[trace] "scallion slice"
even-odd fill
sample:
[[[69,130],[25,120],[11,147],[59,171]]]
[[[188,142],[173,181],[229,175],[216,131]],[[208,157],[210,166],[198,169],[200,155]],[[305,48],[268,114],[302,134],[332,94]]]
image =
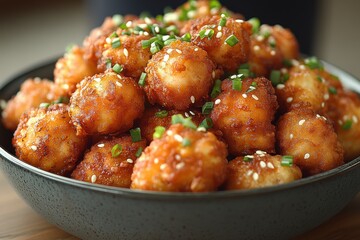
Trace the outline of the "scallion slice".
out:
[[[117,144],[113,146],[111,150],[112,157],[115,158],[119,156],[121,154],[122,150],[122,146],[119,144]]]
[[[236,79],[232,79],[232,89],[239,91],[243,90],[242,89],[242,82],[240,78],[234,78]]]
[[[213,126],[213,122],[211,118],[208,117],[206,118],[200,123],[199,128],[202,127],[203,127],[207,130],[212,128]]]
[[[158,139],[162,137],[166,130],[165,127],[161,126],[157,126],[156,128],[155,126],[155,130],[153,134],[153,139]]]
[[[353,121],[349,119],[345,121],[342,126],[341,126],[343,130],[347,130],[351,129]]]
[[[191,40],[191,34],[189,33],[185,33],[181,38],[183,41],[190,42]]]
[[[214,30],[209,28],[208,29],[204,29],[199,32],[199,35],[201,39],[204,39],[206,37],[209,39],[211,39],[214,34]]]
[[[210,114],[214,106],[214,103],[212,102],[206,102],[202,107],[202,114]]]
[[[142,72],[138,82],[139,85],[143,87],[144,85],[145,87],[145,82],[147,75],[145,72]]]
[[[337,94],[337,89],[336,88],[331,86],[330,88],[329,86],[329,90],[328,88],[329,93],[334,95]]]
[[[114,72],[118,73],[118,74],[123,71],[123,66],[116,63],[112,68]]]
[[[212,99],[213,98],[214,98],[218,96],[221,92],[221,82],[222,84],[221,80],[217,79],[219,80],[216,80],[210,95]]]
[[[119,38],[118,37],[114,37],[116,38],[113,38],[111,44],[112,48],[117,48],[121,46],[121,43]]]
[[[186,147],[191,145],[191,141],[187,138],[183,138],[182,145],[182,146]]]
[[[155,116],[159,118],[163,118],[168,116],[168,112],[166,110],[162,110],[157,112],[156,111]]]
[[[286,156],[282,156],[281,163],[282,166],[286,166],[291,167],[293,164],[293,156],[285,155]]]
[[[312,69],[323,69],[323,65],[317,57],[313,56],[313,57],[306,58],[304,61],[306,66],[310,67]]]
[[[141,147],[140,146],[135,154],[135,155],[138,159],[141,155],[143,151],[143,148]]]
[[[272,70],[270,74],[270,79],[274,87],[275,86],[276,86],[281,83],[281,72],[278,70]]]
[[[230,35],[225,41],[226,43],[232,47],[236,45],[239,41],[237,37],[234,35]]]
[[[172,124],[178,124],[178,123],[182,124],[186,127],[193,129],[196,129],[196,125],[192,122],[191,117],[185,118],[180,114],[177,114],[172,116]]]
[[[243,157],[243,161],[245,162],[249,162],[252,161],[253,157],[252,155],[247,155]]]
[[[257,18],[252,18],[247,21],[252,25],[252,33],[254,34],[259,32],[261,23],[260,24],[260,20]]]
[[[130,134],[132,139],[132,142],[137,142],[141,141],[142,137],[141,139],[141,130],[138,126],[138,128],[135,128],[130,130]]]

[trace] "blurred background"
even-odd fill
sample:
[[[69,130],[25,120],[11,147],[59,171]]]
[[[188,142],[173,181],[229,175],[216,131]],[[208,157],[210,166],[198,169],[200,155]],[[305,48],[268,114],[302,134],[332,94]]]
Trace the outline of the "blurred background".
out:
[[[161,13],[165,5],[174,7],[181,3],[186,2],[181,0],[163,1],[133,0],[129,1],[121,0],[65,0],[59,1],[37,0],[2,0],[0,11],[0,82],[21,72],[55,57],[62,55],[68,45],[74,43],[81,44],[84,38],[89,32],[91,28],[100,24],[104,16],[116,13],[128,13],[139,14],[142,10],[146,10],[153,14]],[[315,55],[322,59],[334,64],[356,76],[360,79],[360,64],[357,59],[360,54],[360,32],[357,25],[360,21],[360,0],[311,0],[293,1],[275,0],[271,1],[257,0],[242,0],[235,1],[223,0],[223,5],[228,6],[231,10],[242,13],[247,19],[256,16],[265,23],[282,25],[292,30],[299,40],[302,52],[311,55]]]

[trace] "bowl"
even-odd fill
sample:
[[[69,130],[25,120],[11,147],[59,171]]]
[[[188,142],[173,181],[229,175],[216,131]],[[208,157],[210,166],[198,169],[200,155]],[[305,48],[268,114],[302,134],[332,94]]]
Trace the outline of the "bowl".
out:
[[[360,157],[332,170],[286,184],[265,188],[249,190],[225,191],[206,193],[169,193],[132,190],[87,183],[56,175],[31,166],[17,159],[11,146],[12,133],[8,131],[0,123],[0,166],[17,192],[23,197],[30,206],[54,225],[82,239],[209,239],[287,239],[305,232],[319,225],[339,212],[360,190]],[[8,99],[17,92],[21,83],[29,77],[51,78],[56,59],[13,78],[1,87],[0,92],[1,98]],[[324,63],[327,69],[341,78],[345,86],[360,93],[360,82],[350,75],[328,63]]]

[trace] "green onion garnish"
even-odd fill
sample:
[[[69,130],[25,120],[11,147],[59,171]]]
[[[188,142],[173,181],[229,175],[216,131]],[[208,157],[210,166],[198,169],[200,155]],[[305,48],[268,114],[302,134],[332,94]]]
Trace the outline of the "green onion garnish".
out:
[[[138,82],[139,85],[143,87],[144,85],[145,87],[145,82],[147,75],[145,72],[142,72]]]
[[[203,39],[206,37],[209,39],[211,39],[214,34],[214,30],[212,29],[204,29],[200,31],[199,34],[200,38]]]
[[[222,84],[221,80],[217,79],[219,80],[216,80],[210,95],[212,99],[213,98],[214,98],[218,96],[221,92],[221,82]]]
[[[226,17],[223,17],[220,19],[219,26],[224,27],[225,26],[227,21]]]
[[[119,29],[120,28],[123,30],[127,29],[128,27],[127,28],[126,23],[122,23],[119,25]]]
[[[222,7],[221,3],[217,0],[211,0],[209,4],[211,10],[212,9],[220,9]]]
[[[177,40],[176,38],[171,38],[167,39],[165,42],[164,40],[164,45],[166,46]]]
[[[330,94],[335,94],[333,95],[337,94],[337,89],[336,88],[331,86],[331,88],[330,86],[328,90]]]
[[[119,37],[117,33],[115,31],[108,37],[111,38]]]
[[[151,47],[150,46],[152,43],[153,42],[152,39],[148,39],[150,40],[144,40],[141,42],[143,50],[145,48]]]
[[[38,106],[41,108],[47,108],[52,104],[48,103],[42,103]]]
[[[187,33],[185,34],[180,38],[184,41],[189,42],[191,41],[191,34],[189,33]]]
[[[111,153],[113,158],[117,157],[121,154],[122,150],[122,146],[119,144],[117,144],[113,146],[111,150]]]
[[[132,129],[131,128],[130,133],[132,140],[132,142],[136,142],[141,141],[142,137],[141,139],[141,130],[138,126],[138,128]]]
[[[251,75],[251,71],[248,69],[238,69],[238,73],[241,74],[246,78],[250,77]]]
[[[259,32],[261,23],[260,24],[260,20],[257,18],[252,18],[247,21],[252,25],[252,33],[254,34]]]
[[[323,69],[323,64],[317,59],[318,58],[314,56],[312,57],[306,58],[304,61],[306,66],[310,67],[312,69]]]
[[[162,47],[162,43],[159,42],[161,41],[154,41],[156,42],[152,42],[150,46],[150,51],[153,55],[154,54],[161,50],[163,46]]]
[[[113,38],[111,43],[112,47],[113,48],[117,48],[121,46],[120,39],[116,37],[117,38]]]
[[[163,118],[168,116],[168,112],[166,110],[162,110],[160,111],[155,113],[155,116],[159,118]]]
[[[155,130],[153,134],[153,139],[158,139],[162,137],[166,130],[165,127],[161,126],[157,126],[156,128],[155,126]]]
[[[272,70],[270,74],[270,79],[274,87],[275,86],[276,86],[281,83],[281,72],[278,70]]]
[[[54,104],[67,103],[69,102],[69,98],[65,96],[62,96],[60,97],[56,100],[52,103]]]
[[[343,130],[349,130],[352,126],[352,122],[353,124],[352,120],[349,119],[345,121],[342,126],[341,126]]]
[[[116,26],[120,26],[123,22],[123,16],[118,14],[114,15],[113,15],[112,19],[115,25]]]
[[[291,167],[293,164],[293,156],[285,155],[286,156],[282,156],[281,163],[282,166],[286,166]]]
[[[214,106],[214,103],[212,102],[206,102],[202,107],[202,114],[210,114]]]
[[[187,138],[183,138],[182,145],[182,146],[186,147],[191,145],[191,141]]]
[[[135,155],[138,159],[141,155],[143,150],[142,146],[141,148],[140,146],[135,154]]]
[[[242,82],[240,78],[234,78],[236,79],[232,79],[232,89],[239,91],[243,90],[242,89]]]
[[[293,65],[292,61],[290,60],[292,59],[284,59],[283,61],[283,65],[286,67],[292,67]]]
[[[196,129],[196,125],[192,122],[191,117],[185,118],[180,114],[177,114],[172,116],[172,124],[178,124],[178,123],[182,124],[186,127],[193,129]]]
[[[123,66],[116,63],[112,68],[114,72],[118,73],[118,74],[123,71]]]
[[[239,41],[237,37],[234,35],[230,35],[225,41],[226,43],[232,47],[236,45]]]
[[[106,59],[106,68],[109,69],[111,68],[112,64],[110,59]]]
[[[203,127],[207,130],[213,127],[213,122],[211,118],[208,117],[206,118],[200,123],[199,128],[202,127]]]
[[[248,156],[244,156],[243,159],[244,162],[248,162],[252,161],[253,157],[250,155],[251,156],[246,155]]]

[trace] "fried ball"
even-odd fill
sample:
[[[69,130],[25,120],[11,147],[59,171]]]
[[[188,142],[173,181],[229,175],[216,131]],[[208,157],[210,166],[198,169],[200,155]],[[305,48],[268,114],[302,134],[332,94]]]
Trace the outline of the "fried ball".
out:
[[[315,113],[312,109],[306,108],[296,108],[280,117],[277,127],[277,136],[280,152],[283,155],[290,155],[294,157],[294,162],[302,171],[304,175],[312,175],[332,169],[341,165],[344,163],[343,158],[344,151],[331,124],[326,118]]]
[[[54,80],[56,84],[63,88],[65,92],[67,92],[69,96],[76,90],[76,85],[85,77],[94,75],[97,71],[96,65],[91,61],[87,61],[83,58],[84,53],[82,49],[76,46],[74,46],[69,52],[65,54],[63,58],[60,58],[57,62],[55,66],[54,73]]]
[[[316,112],[322,111],[320,110],[325,107],[329,98],[328,88],[323,82],[319,81],[318,75],[314,71],[308,67],[304,65],[300,64],[291,68],[289,72],[289,78],[284,85],[281,84],[277,86],[276,92],[278,100],[283,112],[285,112],[297,107],[302,106],[307,106],[312,108]]]
[[[276,25],[272,27],[271,34],[275,41],[276,48],[278,48],[282,55],[284,59],[298,59],[300,54],[299,51],[299,45],[296,38],[293,34],[289,29],[286,29],[279,25]]]
[[[215,129],[219,129],[223,134],[223,136],[229,148],[229,153],[236,156],[247,154],[253,154],[258,150],[262,150],[271,153],[275,153],[275,127],[272,123],[276,111],[278,107],[274,90],[269,80],[265,78],[247,78],[242,81],[242,87],[241,91],[233,89],[233,82],[230,80],[224,80],[222,83],[222,91],[215,101],[216,102],[210,116],[213,121]]]
[[[215,191],[224,182],[226,175],[227,157],[227,152],[225,144],[217,140],[215,136],[209,132],[201,132],[185,127],[179,123],[171,126],[160,139],[155,139],[144,151],[135,164],[132,176],[132,181],[131,188],[135,189],[159,191],[180,192],[200,192]]]
[[[69,113],[73,122],[77,129],[77,134],[87,134],[91,135],[124,132],[130,129],[133,125],[134,120],[140,117],[144,110],[144,93],[131,77],[123,77],[111,71],[107,72],[88,77],[81,81],[77,89],[71,97]]]
[[[73,170],[77,162],[82,155],[87,145],[87,138],[82,136],[77,136],[75,127],[70,122],[70,118],[68,114],[68,106],[63,104],[56,104],[46,108],[35,108],[23,114],[18,127],[14,134],[13,143],[17,157],[27,163],[44,170],[60,175],[67,175]]]
[[[72,178],[83,181],[100,184],[119,187],[129,188],[131,183],[131,176],[134,164],[137,158],[136,156],[138,151],[140,151],[146,147],[146,141],[142,140],[137,142],[133,142],[131,136],[123,136],[110,140],[100,141],[91,147],[90,151],[86,152],[84,158],[71,174]]]
[[[331,100],[327,114],[332,121],[339,140],[342,145],[344,149],[344,157],[345,161],[350,161],[359,156],[360,156],[360,125],[359,121],[360,117],[360,100],[357,94],[349,91],[340,91],[334,95],[334,100]]]
[[[214,81],[213,75],[215,75],[215,65],[209,58],[205,51],[188,42],[182,42],[179,40],[173,42],[154,55],[147,65],[146,70],[147,76],[145,86],[145,91],[149,101],[152,105],[156,103],[166,108],[180,110],[185,110],[192,106],[200,106],[207,98]]]
[[[192,42],[196,45],[205,50],[209,55],[210,59],[214,61],[215,63],[226,71],[233,72],[242,64],[248,61],[250,49],[250,37],[252,28],[251,24],[242,20],[236,20],[232,18],[227,18],[226,24],[223,28],[218,26],[221,19],[220,15],[219,16],[207,17],[194,20],[187,23],[191,26],[189,31],[192,37]],[[233,42],[234,46],[228,45],[229,39],[234,40],[238,40]]]
[[[10,130],[14,130],[16,129],[22,114],[27,111],[34,107],[38,107],[42,103],[46,103],[51,102],[60,98],[63,94],[62,90],[52,82],[46,79],[35,78],[33,79],[28,79],[21,84],[20,90],[12,99],[8,101],[2,113],[2,119],[4,126]]]
[[[150,48],[142,48],[142,41],[150,39],[150,35],[121,35],[121,29],[118,31],[119,35],[118,37],[107,38],[107,42],[104,46],[104,49],[102,53],[102,59],[100,65],[97,67],[101,70],[104,71],[108,62],[110,61],[112,65],[119,64],[123,66],[123,75],[133,77],[138,79],[145,68],[147,64],[151,57]],[[113,47],[114,38],[115,41],[119,40],[121,46]]]
[[[242,157],[238,157],[229,162],[227,169],[227,178],[224,185],[226,190],[245,189],[249,189],[265,187],[281,184],[288,183],[302,178],[301,170],[295,165],[289,166],[282,166],[281,161],[283,157],[278,155],[272,156],[261,151],[260,151],[255,154]]]

